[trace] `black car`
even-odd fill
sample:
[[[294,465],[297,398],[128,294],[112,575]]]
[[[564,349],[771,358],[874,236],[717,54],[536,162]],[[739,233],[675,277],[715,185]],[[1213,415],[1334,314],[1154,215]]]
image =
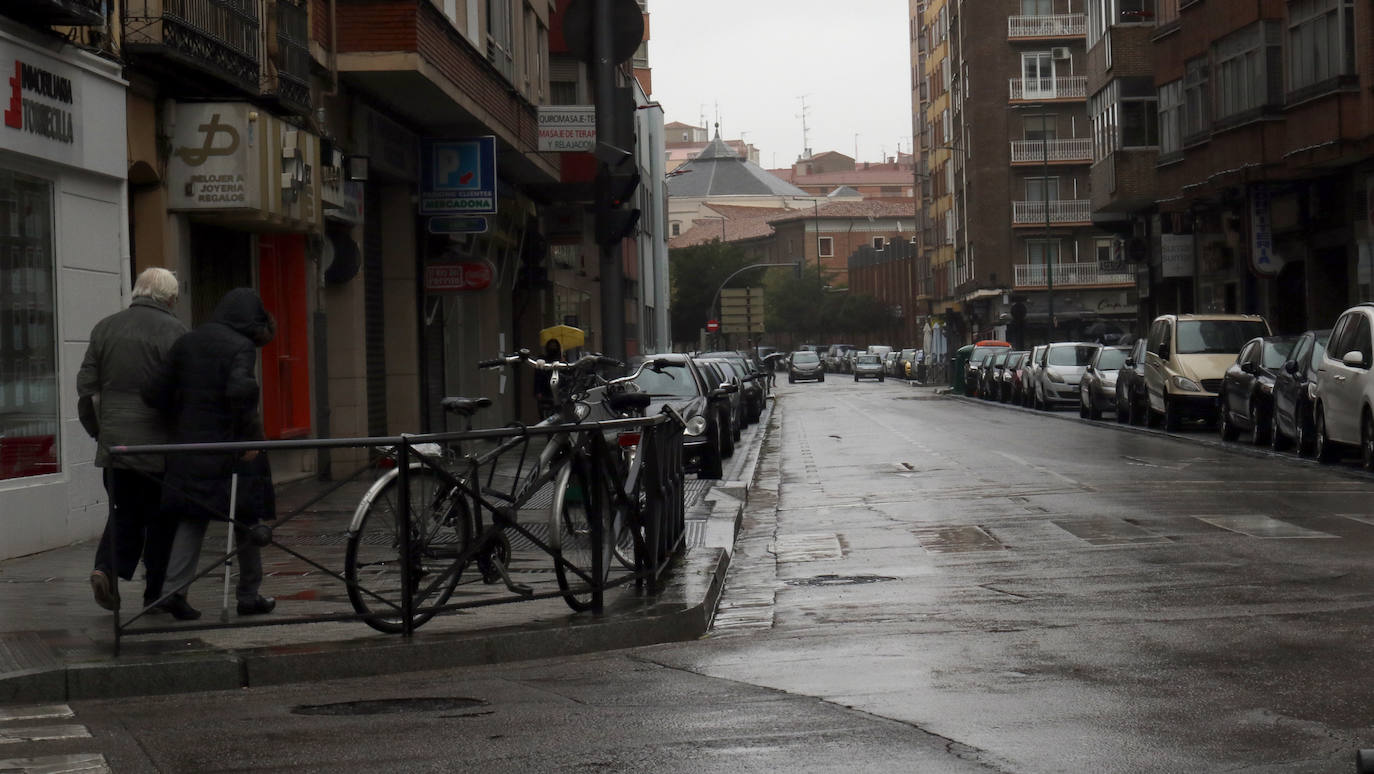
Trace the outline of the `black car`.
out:
[[[825,382],[825,371],[819,356],[813,351],[802,350],[794,352],[788,359],[788,383],[794,383],[800,380],[814,380],[820,382]]]
[[[1300,455],[1310,455],[1314,452],[1315,430],[1313,410],[1317,368],[1331,333],[1331,329],[1305,331],[1294,345],[1290,358],[1276,374],[1273,390],[1273,409],[1271,413],[1270,444],[1273,449],[1281,450],[1295,442]]]
[[[997,400],[999,396],[1000,384],[1000,375],[1011,352],[1010,348],[999,351],[995,352],[985,359],[979,370],[978,396],[988,400]]]
[[[727,458],[733,455],[735,442],[740,440],[742,431],[746,424],[745,411],[740,381],[727,361],[697,357],[693,359],[708,378],[708,384],[720,387],[730,385],[734,388],[728,394],[730,432],[724,437],[725,441],[722,456]]]
[[[725,360],[740,378],[741,399],[745,407],[745,418],[747,423],[758,422],[766,403],[766,379],[768,375],[745,353],[734,351],[703,352],[699,357]]]
[[[696,471],[702,479],[720,479],[723,475],[724,439],[729,437],[729,391],[712,384],[697,364],[686,354],[672,353],[651,356],[662,364],[657,368],[643,370],[635,380],[637,387],[655,400],[646,410],[646,416],[658,413],[663,405],[670,405],[680,412],[687,423],[684,433],[684,462],[687,469]]]
[[[1145,377],[1145,355],[1148,341],[1145,337],[1135,340],[1121,368],[1117,372],[1115,388],[1115,411],[1117,422],[1135,425],[1145,424],[1149,415],[1148,400]]]
[[[1218,396],[1219,403],[1218,422],[1219,431],[1223,440],[1235,440],[1241,431],[1249,431],[1251,441],[1256,444],[1268,444],[1269,436],[1275,375],[1289,359],[1297,340],[1297,336],[1269,336],[1253,338],[1243,346],[1235,361],[1224,373]]]

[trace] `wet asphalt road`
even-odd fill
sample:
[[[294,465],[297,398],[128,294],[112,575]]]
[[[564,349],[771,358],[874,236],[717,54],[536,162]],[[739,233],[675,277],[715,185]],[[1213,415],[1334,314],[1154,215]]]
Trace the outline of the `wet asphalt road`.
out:
[[[1055,415],[943,397],[896,382],[858,384],[834,377],[824,384],[783,384],[714,632],[702,641],[563,660],[240,692],[73,704],[77,721],[89,729],[115,771],[302,770],[676,771],[1349,772],[1359,746],[1374,746],[1374,679],[1367,668],[1374,593],[1374,479],[1296,459],[1234,453],[1199,429],[1183,440]],[[444,707],[399,703],[395,714],[326,716],[293,713],[302,704],[417,697],[477,699]],[[11,744],[0,757],[34,747]]]

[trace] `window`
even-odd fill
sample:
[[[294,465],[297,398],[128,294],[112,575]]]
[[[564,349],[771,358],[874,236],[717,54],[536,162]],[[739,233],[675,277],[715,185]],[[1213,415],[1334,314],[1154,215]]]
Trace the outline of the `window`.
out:
[[[1047,263],[1056,264],[1060,263],[1059,252],[1060,245],[1059,240],[1038,240],[1026,240],[1026,263],[1030,265],[1043,265]]]
[[[1295,0],[1289,4],[1288,53],[1289,91],[1296,92],[1319,85],[1343,75],[1352,75],[1355,71],[1354,15],[1352,0]]]
[[[1368,370],[1374,360],[1374,345],[1371,341],[1371,326],[1368,316],[1359,313],[1352,344],[1352,348],[1362,354],[1364,364],[1363,368]]]
[[[820,257],[833,257],[833,237],[819,237],[818,240]]]
[[[1280,101],[1278,76],[1281,52],[1278,47],[1277,26],[1260,22],[1237,31],[1217,41],[1212,52],[1216,62],[1216,106],[1218,119],[1245,114]]]
[[[1100,263],[1109,263],[1117,260],[1116,253],[1116,249],[1118,242],[1117,238],[1108,237],[1103,238],[1095,238],[1094,245],[1095,260]]]
[[[1047,51],[1041,52],[1022,53],[1023,99],[1051,98],[1055,97],[1055,66],[1052,53]]]
[[[872,239],[873,250],[880,251],[884,250],[885,244],[885,238],[881,236],[877,236]]]
[[[1206,57],[1201,57],[1185,63],[1185,76],[1183,82],[1183,140],[1191,139],[1210,131],[1211,119],[1210,68]]]
[[[1026,200],[1031,201],[1054,201],[1059,199],[1059,183],[1058,178],[1052,177],[1048,178],[1036,177],[1031,177],[1025,179],[1026,191]]]
[[[671,225],[671,236],[679,236],[681,229],[681,224],[678,222],[673,222]]]
[[[514,64],[512,52],[512,24],[510,0],[487,0],[487,60],[510,81],[514,81]]]
[[[1053,14],[1053,0],[1021,0],[1021,15],[1028,16],[1045,16]]]
[[[266,437],[270,440],[307,437],[311,427],[309,373],[309,337],[307,307],[308,296],[304,236],[284,234],[259,237],[259,285],[264,307],[276,321],[277,329],[273,340],[262,348],[262,419]]]
[[[1180,152],[1182,148],[1183,124],[1183,82],[1179,80],[1162,85],[1159,90],[1158,106],[1159,116],[1158,123],[1159,143],[1161,155]]]
[[[0,171],[0,481],[59,472],[59,431],[54,291],[53,194],[50,182],[16,173]]]

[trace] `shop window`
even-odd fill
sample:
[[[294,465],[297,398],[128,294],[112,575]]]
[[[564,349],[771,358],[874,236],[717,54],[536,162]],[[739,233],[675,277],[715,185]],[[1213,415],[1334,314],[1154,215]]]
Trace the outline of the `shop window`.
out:
[[[59,472],[58,413],[56,362],[53,238],[53,194],[50,182],[20,174],[0,170],[0,481]]]
[[[310,432],[309,345],[305,248],[304,237],[297,234],[262,236],[259,241],[259,289],[266,309],[276,320],[276,336],[262,351],[262,418],[267,439],[272,440],[307,437]]]

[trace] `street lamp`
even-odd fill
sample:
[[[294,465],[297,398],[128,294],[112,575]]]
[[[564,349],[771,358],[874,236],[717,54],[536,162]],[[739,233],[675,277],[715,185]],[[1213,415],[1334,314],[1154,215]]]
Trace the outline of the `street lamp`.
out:
[[[1046,288],[1048,331],[1048,341],[1053,343],[1055,332],[1053,265],[1050,261],[1049,249],[1051,242],[1050,238],[1051,222],[1049,192],[1048,142],[1049,142],[1047,121],[1049,114],[1044,112],[1042,105],[1041,120],[1042,165],[1042,194],[1044,210],[1044,255],[1046,267]]]

